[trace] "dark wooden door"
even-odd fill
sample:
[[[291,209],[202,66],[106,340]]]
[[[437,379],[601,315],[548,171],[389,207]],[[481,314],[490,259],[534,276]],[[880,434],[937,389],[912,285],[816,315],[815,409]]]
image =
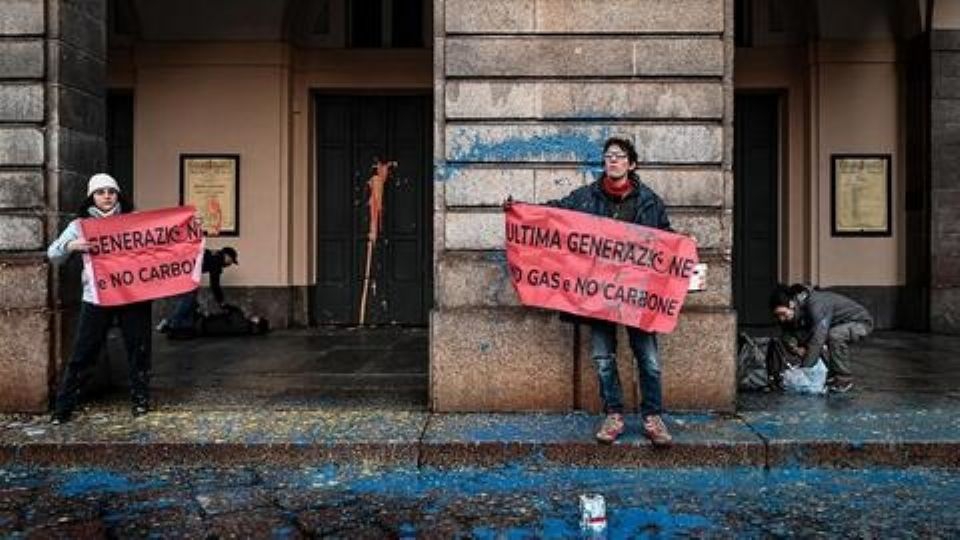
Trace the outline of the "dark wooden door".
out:
[[[761,326],[773,323],[768,304],[769,295],[778,280],[778,214],[779,96],[775,94],[744,94],[735,96],[735,185],[735,204],[733,284],[734,303],[738,313],[739,324],[743,326]]]
[[[369,228],[368,194],[366,185],[374,158],[396,160],[398,164],[384,190],[383,227],[373,251],[365,323],[370,324],[426,325],[432,301],[432,245],[431,106],[429,96],[342,96],[318,95],[316,99],[318,226],[318,272],[313,311],[316,323],[350,325],[358,323]]]
[[[121,189],[129,200],[133,202],[134,196],[133,165],[133,94],[125,91],[109,91],[107,97],[106,135],[107,151],[107,170],[117,181]]]

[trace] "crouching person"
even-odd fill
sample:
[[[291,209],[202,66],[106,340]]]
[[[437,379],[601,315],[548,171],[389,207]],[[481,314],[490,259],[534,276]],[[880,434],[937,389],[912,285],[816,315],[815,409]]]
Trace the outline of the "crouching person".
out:
[[[853,386],[853,376],[850,368],[851,344],[860,341],[872,332],[874,323],[870,314],[862,305],[840,294],[800,285],[787,286],[779,284],[771,295],[770,306],[774,317],[784,330],[783,347],[786,354],[797,357],[805,368],[813,366],[822,355],[827,367],[827,387],[830,392],[848,392]]]
[[[82,301],[71,355],[66,364],[56,395],[52,423],[59,424],[69,421],[78,401],[83,371],[95,363],[106,340],[107,333],[114,320],[118,321],[122,333],[128,359],[133,416],[141,416],[149,411],[149,379],[151,364],[151,302],[147,301],[119,306],[107,307],[94,304],[94,286],[84,271],[82,275]],[[82,238],[79,220],[84,219],[98,219],[133,211],[133,206],[122,197],[118,184],[111,176],[101,173],[92,176],[88,182],[87,197],[82,203],[76,217],[49,247],[47,254],[53,264],[62,264],[73,254],[88,252],[92,245]]]

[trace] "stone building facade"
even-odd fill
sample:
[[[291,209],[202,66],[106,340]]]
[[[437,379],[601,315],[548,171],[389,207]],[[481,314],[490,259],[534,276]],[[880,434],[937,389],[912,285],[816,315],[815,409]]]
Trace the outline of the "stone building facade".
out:
[[[323,163],[340,126],[328,118],[382,106],[384,117],[425,123],[426,142],[405,140],[405,151],[422,152],[426,178],[401,179],[396,189],[419,181],[426,198],[413,220],[426,247],[414,300],[426,306],[421,324],[429,325],[430,405],[437,411],[596,410],[599,406],[585,330],[560,322],[555,314],[518,306],[504,267],[502,201],[507,197],[536,203],[559,197],[590,180],[600,166],[601,143],[611,135],[626,135],[638,144],[642,179],[665,198],[675,229],[696,236],[708,269],[708,291],[689,295],[677,331],[661,338],[666,405],[674,409],[731,410],[735,399],[735,351],[738,317],[746,296],[766,293],[733,285],[755,261],[734,259],[736,239],[757,209],[734,205],[748,184],[736,178],[750,167],[734,167],[738,99],[763,94],[775,113],[768,154],[778,160],[769,181],[777,215],[765,231],[772,267],[766,279],[811,282],[844,290],[863,300],[886,326],[958,333],[957,208],[954,74],[960,33],[960,1],[906,2],[755,0],[421,0],[422,16],[398,17],[392,0],[381,1],[372,45],[369,26],[357,25],[357,4],[344,0],[69,0],[0,0],[0,411],[43,411],[69,344],[79,296],[76,268],[51,269],[43,250],[69,218],[90,174],[110,167],[110,95],[125,94],[131,107],[130,174],[138,208],[177,205],[179,154],[220,151],[241,156],[241,233],[235,238],[210,240],[214,246],[232,243],[249,256],[227,281],[231,294],[285,326],[309,325],[329,315],[316,308],[325,274],[346,266],[325,251],[327,215],[338,209],[323,198],[350,194],[353,184],[325,190],[334,175]],[[893,162],[892,232],[884,238],[836,238],[829,233],[831,154],[866,151],[887,153]],[[627,348],[620,345],[625,388],[636,388]],[[355,167],[367,166],[370,157],[358,154]],[[362,133],[348,143],[366,149]]]
[[[503,219],[499,204],[509,196],[522,201],[541,202],[559,197],[593,179],[605,138],[621,134],[636,142],[642,167],[640,177],[666,200],[675,229],[698,237],[702,257],[710,266],[710,293],[690,295],[676,332],[661,339],[667,407],[729,409],[733,405],[735,322],[730,296],[731,208],[732,3],[721,0],[693,0],[677,10],[675,3],[656,0],[632,2],[583,2],[568,0],[518,0],[477,3],[464,0],[436,2],[437,37],[435,42],[436,172],[435,201],[436,307],[431,319],[431,404],[438,410],[598,409],[595,377],[586,346],[588,332],[559,321],[554,314],[518,306],[503,263]],[[632,359],[621,338],[621,377],[632,377]],[[626,393],[636,401],[636,391]]]
[[[65,1],[3,0],[0,4],[0,196],[0,343],[0,410],[46,410],[49,390],[70,337],[79,297],[75,266],[56,273],[45,260],[45,246],[60,230],[85,193],[88,174],[104,167],[106,155],[104,132],[105,118],[106,58],[105,1]]]

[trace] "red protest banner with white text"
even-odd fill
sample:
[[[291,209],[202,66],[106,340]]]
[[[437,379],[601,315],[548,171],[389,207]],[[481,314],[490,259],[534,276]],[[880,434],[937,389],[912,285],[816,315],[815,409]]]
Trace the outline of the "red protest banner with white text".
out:
[[[690,237],[630,223],[552,207],[515,203],[506,210],[506,249],[509,268],[514,286],[523,304],[559,310],[584,317],[612,321],[652,332],[667,333],[674,329],[688,289],[688,282],[698,261],[696,245]]]
[[[181,294],[197,288],[201,277],[204,240],[201,226],[195,218],[195,208],[187,206],[80,220],[82,236],[91,244],[91,249],[83,255],[84,268],[95,292],[94,303],[104,306],[115,306]]]

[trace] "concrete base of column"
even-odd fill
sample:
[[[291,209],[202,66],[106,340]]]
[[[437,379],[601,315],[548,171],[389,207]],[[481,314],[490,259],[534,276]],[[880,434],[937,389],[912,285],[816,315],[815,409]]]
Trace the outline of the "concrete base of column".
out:
[[[561,322],[555,314],[523,308],[435,310],[432,317],[430,383],[432,409],[437,412],[474,411],[568,410],[572,408],[600,411],[596,378],[588,351],[589,330],[583,327],[576,341],[573,325]],[[665,404],[668,410],[702,410],[729,411],[734,409],[736,393],[736,320],[733,311],[690,311],[683,314],[675,332],[660,339]],[[620,374],[627,406],[632,409],[637,405],[636,376],[626,338],[623,334],[619,344]]]

